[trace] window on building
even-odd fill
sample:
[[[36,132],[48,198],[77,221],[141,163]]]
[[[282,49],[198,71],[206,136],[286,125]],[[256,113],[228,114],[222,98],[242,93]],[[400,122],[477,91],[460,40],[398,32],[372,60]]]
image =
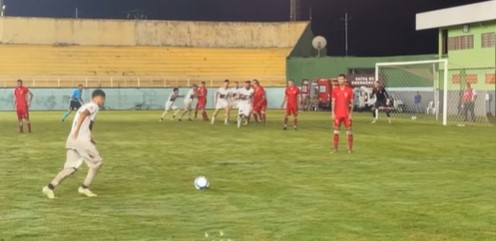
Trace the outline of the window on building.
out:
[[[443,29],[441,33],[442,37],[442,43],[441,50],[443,55],[449,54],[448,53],[448,48],[449,44],[448,31],[447,29]]]
[[[474,39],[473,35],[466,35],[462,36],[452,37],[448,38],[448,50],[456,50],[473,49],[474,47]]]
[[[495,47],[496,39],[496,35],[493,31],[493,33],[483,33],[481,37],[481,44],[482,48],[490,48]]]

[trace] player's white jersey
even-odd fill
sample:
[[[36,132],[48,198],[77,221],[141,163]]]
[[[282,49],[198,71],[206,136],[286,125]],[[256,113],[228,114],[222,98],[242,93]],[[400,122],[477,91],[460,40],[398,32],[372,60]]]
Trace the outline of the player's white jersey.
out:
[[[222,99],[227,100],[228,96],[229,98],[230,90],[222,87],[217,90],[218,98],[218,99]]]
[[[179,94],[174,93],[173,91],[169,96],[167,102],[174,102],[179,96]]]
[[[70,147],[70,143],[72,143],[73,137],[76,130],[81,113],[82,113],[87,110],[90,114],[87,118],[84,119],[79,131],[78,134],[77,140],[85,141],[89,141],[91,140],[91,136],[90,123],[95,120],[97,114],[99,110],[99,106],[95,103],[94,102],[90,102],[90,103],[85,104],[79,108],[74,118],[71,131],[68,138],[68,147]]]
[[[184,102],[188,102],[193,101],[193,100],[195,97],[195,93],[194,89],[190,89],[185,96]]]
[[[244,87],[239,89],[239,103],[242,104],[251,104],[252,100],[252,95],[253,97],[254,92],[253,88],[247,89]]]
[[[232,88],[230,89],[229,90],[230,94],[233,100],[237,100],[238,96],[239,96],[239,92],[240,88]]]

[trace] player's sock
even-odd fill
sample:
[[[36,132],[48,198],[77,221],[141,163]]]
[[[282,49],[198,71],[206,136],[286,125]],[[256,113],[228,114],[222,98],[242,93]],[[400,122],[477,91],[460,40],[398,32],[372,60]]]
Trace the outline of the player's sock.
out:
[[[163,120],[166,116],[168,112],[169,111],[164,111],[162,115],[161,116],[161,120]]]
[[[224,124],[227,125],[228,125],[228,118],[225,118],[224,120]]]
[[[205,110],[204,112],[203,110],[202,115],[204,121],[209,121],[208,115],[207,114]]]
[[[65,119],[69,116],[70,112],[68,111],[66,111],[63,116],[61,120],[61,121],[65,121]]]
[[[57,186],[66,178],[70,176],[78,170],[74,168],[64,168],[64,169],[60,171],[57,175],[48,185],[49,188],[53,190]]]
[[[180,111],[178,108],[174,113],[173,116],[174,121],[178,115]]]
[[[296,119],[295,117],[293,121],[294,127],[296,129],[298,121],[297,117]]]
[[[31,124],[29,121],[27,124],[28,129],[28,133],[31,133],[32,129],[31,128]]]
[[[237,122],[237,127],[240,128],[241,127],[242,115],[238,115]]]
[[[376,111],[374,110],[373,109],[372,114],[373,118],[376,119]]]
[[[338,150],[339,140],[339,133],[334,133],[333,138],[333,150],[336,151]]]
[[[287,126],[288,122],[288,117],[285,117],[284,120],[284,126]]]
[[[258,114],[254,114],[253,116],[256,123],[257,122],[258,124],[259,121]]]
[[[266,121],[266,114],[264,111],[262,114],[262,121],[265,125]]]
[[[350,131],[350,134],[349,132],[347,136],[348,140],[348,150],[350,153],[353,149],[353,135]]]
[[[99,163],[88,169],[88,172],[86,177],[83,182],[82,187],[84,187],[88,188],[91,184],[93,180],[96,176],[103,163],[101,162],[99,162]]]
[[[213,116],[212,115],[211,124],[213,125],[215,122],[215,118],[217,117]]]
[[[18,129],[19,133],[23,133],[23,123],[20,123]]]

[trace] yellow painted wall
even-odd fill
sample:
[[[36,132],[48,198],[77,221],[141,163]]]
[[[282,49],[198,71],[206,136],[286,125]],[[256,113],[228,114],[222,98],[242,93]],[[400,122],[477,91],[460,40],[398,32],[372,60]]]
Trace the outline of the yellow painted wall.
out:
[[[258,23],[214,22],[174,21],[151,21],[117,20],[64,19],[8,17],[0,18],[0,43],[9,44],[84,45],[127,46],[174,46],[204,48],[293,48],[308,24],[307,22]]]
[[[221,81],[226,78],[234,80],[243,80],[256,78],[281,85],[285,83],[285,58],[292,49],[287,48],[248,49],[244,48],[198,48],[137,46],[127,47],[93,46],[69,46],[27,45],[0,45],[0,77],[13,79],[22,78],[30,79],[44,77],[48,79],[56,79],[60,77],[64,80],[69,80],[73,77],[77,78],[92,77],[129,77],[136,76],[141,77],[154,76],[166,79],[177,80],[183,84],[188,80],[209,80]]]

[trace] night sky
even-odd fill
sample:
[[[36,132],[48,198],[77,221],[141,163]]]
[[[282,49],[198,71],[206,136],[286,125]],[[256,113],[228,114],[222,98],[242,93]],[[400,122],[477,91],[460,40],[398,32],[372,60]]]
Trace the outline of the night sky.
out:
[[[482,1],[472,0],[301,0],[300,9],[301,19],[308,20],[310,7],[312,10],[312,28],[315,34],[324,35],[328,40],[328,55],[344,55],[344,23],[340,20],[347,11],[352,18],[349,24],[349,55],[360,56],[375,56],[437,53],[437,34],[436,30],[415,32],[415,13]],[[126,18],[129,12],[135,10],[145,13],[148,19],[227,21],[287,21],[289,17],[289,0],[3,0],[7,6],[6,16],[70,17],[75,17],[75,8],[79,8],[79,17],[84,18]]]

